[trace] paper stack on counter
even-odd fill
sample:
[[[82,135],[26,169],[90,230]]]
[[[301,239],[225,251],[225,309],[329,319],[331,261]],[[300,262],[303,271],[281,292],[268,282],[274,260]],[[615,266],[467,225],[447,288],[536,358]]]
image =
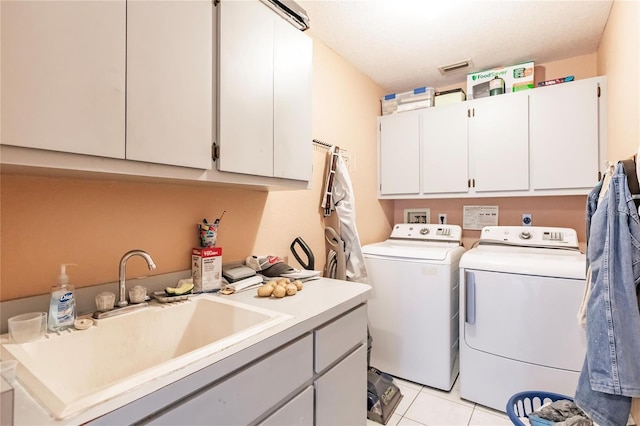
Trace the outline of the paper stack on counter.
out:
[[[255,275],[250,277],[230,283],[226,282],[226,279],[222,278],[225,283],[223,286],[223,290],[226,290],[226,294],[237,292],[254,287],[263,283],[263,277],[260,275]]]
[[[321,271],[311,270],[300,270],[294,269],[293,271],[289,272],[282,273],[281,276],[287,278],[294,280],[297,279],[301,281],[307,281],[315,279],[319,279]]]

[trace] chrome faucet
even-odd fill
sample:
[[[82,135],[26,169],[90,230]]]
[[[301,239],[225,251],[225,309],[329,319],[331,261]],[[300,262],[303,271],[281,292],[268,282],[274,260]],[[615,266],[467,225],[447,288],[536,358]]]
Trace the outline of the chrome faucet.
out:
[[[146,260],[149,270],[152,270],[156,268],[154,261],[148,253],[142,250],[135,249],[128,252],[123,255],[120,261],[119,270],[119,300],[117,304],[120,308],[128,305],[126,294],[126,264],[129,258],[137,255],[142,257]]]

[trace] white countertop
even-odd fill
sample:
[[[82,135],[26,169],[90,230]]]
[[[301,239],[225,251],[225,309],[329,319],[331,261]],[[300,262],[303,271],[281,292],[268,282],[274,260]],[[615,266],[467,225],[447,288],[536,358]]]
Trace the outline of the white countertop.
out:
[[[172,403],[182,391],[186,395],[200,383],[204,386],[224,376],[263,355],[304,334],[337,316],[366,301],[372,288],[365,284],[323,278],[304,283],[304,288],[294,296],[290,296],[279,299],[273,297],[267,298],[258,298],[255,288],[231,295],[217,295],[215,296],[291,315],[292,318],[220,351],[190,363],[175,371],[147,382],[114,398],[98,404],[72,417],[56,421],[29,393],[18,381],[15,385],[14,425],[60,425],[81,424],[94,420],[97,424],[101,423],[101,416],[116,411],[126,418],[128,412],[134,413],[141,398],[150,395],[158,405]],[[109,424],[106,417],[104,424]]]

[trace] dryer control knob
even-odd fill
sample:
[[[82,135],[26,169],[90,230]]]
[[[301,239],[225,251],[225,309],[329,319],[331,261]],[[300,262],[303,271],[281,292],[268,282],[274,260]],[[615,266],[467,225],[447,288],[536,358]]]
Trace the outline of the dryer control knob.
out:
[[[519,236],[521,239],[528,240],[532,238],[532,234],[530,232],[524,231],[525,232],[521,232]]]
[[[421,235],[426,235],[430,233],[429,228],[421,228],[419,232],[420,232]]]

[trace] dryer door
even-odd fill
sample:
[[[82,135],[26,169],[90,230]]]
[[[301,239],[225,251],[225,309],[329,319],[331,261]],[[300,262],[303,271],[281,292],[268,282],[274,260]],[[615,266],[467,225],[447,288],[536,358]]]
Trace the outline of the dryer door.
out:
[[[465,284],[461,287],[461,316],[463,316],[463,337],[466,345],[473,349],[523,362],[575,371],[581,370],[586,350],[586,339],[585,332],[578,324],[576,315],[581,303],[585,284],[584,280],[565,279],[472,270],[466,270],[462,276]]]

